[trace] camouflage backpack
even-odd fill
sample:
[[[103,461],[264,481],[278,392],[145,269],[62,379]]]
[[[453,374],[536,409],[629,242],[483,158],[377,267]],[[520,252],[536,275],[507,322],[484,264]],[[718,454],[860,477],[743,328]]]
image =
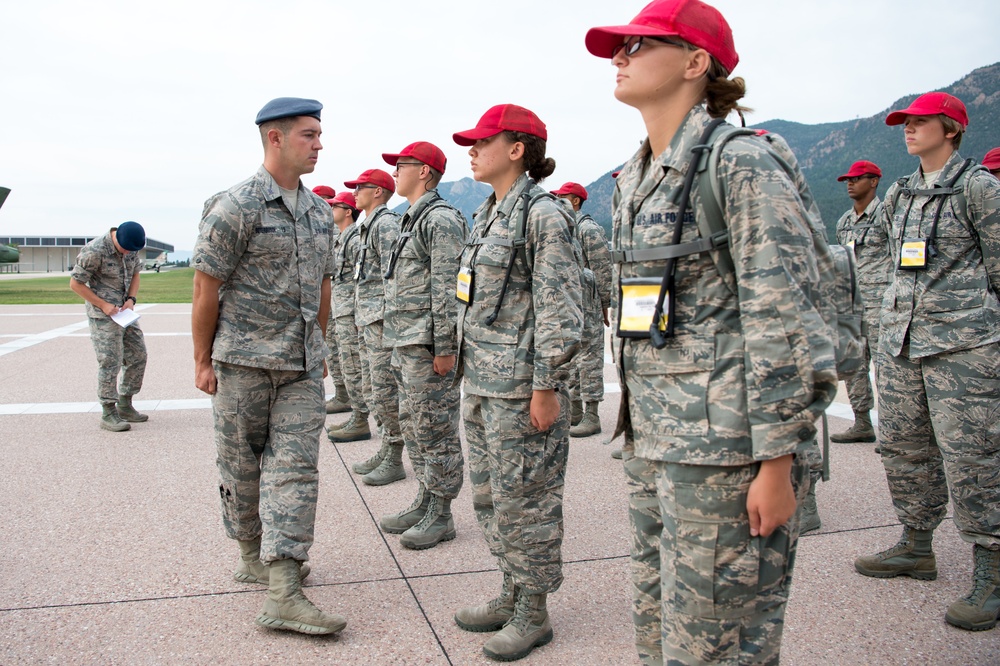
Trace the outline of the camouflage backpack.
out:
[[[842,245],[828,243],[826,233],[815,207],[814,200],[789,146],[779,135],[724,124],[718,120],[709,125],[697,149],[701,148],[695,171],[706,176],[699,179],[699,191],[704,215],[695,215],[704,243],[721,275],[732,274],[735,270],[729,249],[728,229],[723,214],[723,186],[718,177],[718,165],[722,148],[728,140],[738,136],[754,137],[763,142],[765,147],[794,182],[806,211],[820,275],[818,286],[811,299],[836,337],[835,348],[838,374],[842,376],[856,372],[864,366],[865,332],[863,313],[864,309],[858,284],[855,256],[851,249]]]

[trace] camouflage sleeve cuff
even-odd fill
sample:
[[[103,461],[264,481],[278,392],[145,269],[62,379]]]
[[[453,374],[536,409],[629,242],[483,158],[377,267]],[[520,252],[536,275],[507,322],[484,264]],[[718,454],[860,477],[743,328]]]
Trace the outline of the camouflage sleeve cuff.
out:
[[[788,421],[784,422],[751,425],[751,436],[754,460],[767,460],[795,453],[800,447],[802,443],[816,437],[817,431],[816,427],[813,423],[801,421]]]

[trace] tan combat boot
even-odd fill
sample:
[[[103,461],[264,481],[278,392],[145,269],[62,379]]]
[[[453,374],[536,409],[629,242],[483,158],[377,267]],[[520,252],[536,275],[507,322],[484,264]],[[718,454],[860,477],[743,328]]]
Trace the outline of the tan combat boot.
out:
[[[368,414],[364,413],[352,412],[350,417],[345,423],[328,429],[328,439],[332,442],[337,443],[359,441],[366,441],[371,439],[371,432],[368,420]]]
[[[443,498],[428,492],[430,496],[426,511],[420,521],[401,535],[400,544],[406,548],[418,550],[431,548],[443,541],[448,541],[456,538],[456,531],[450,508],[451,500]]]
[[[261,538],[259,536],[252,540],[237,540],[241,553],[239,562],[234,573],[234,579],[239,582],[269,585],[269,570],[259,559]],[[303,581],[310,572],[310,566],[306,563],[302,563],[300,570],[300,576]]]
[[[880,578],[887,578],[903,575],[922,580],[933,580],[937,579],[936,558],[931,548],[933,534],[933,530],[918,530],[904,526],[903,534],[899,542],[891,548],[871,556],[858,557],[855,562],[856,570],[863,575]]]
[[[601,424],[598,410],[599,402],[588,402],[584,413],[579,423],[571,427],[570,432],[570,436],[576,438],[591,436],[602,432]]]
[[[362,481],[367,485],[374,486],[383,486],[406,478],[406,474],[402,462],[402,457],[403,445],[392,445],[387,447],[387,452],[377,467],[362,477]]]
[[[102,403],[102,416],[100,422],[100,427],[105,430],[116,432],[128,431],[131,427],[129,423],[120,418],[116,405],[113,401],[108,403]]]
[[[1000,551],[988,549],[977,544],[973,546],[975,565],[972,591],[966,596],[949,605],[945,618],[948,623],[967,630],[978,631],[990,629],[996,625],[1000,614]]]
[[[876,441],[876,435],[869,412],[855,412],[855,422],[848,430],[842,433],[830,436],[830,441],[835,443],[862,442],[868,443]]]
[[[148,415],[137,412],[132,405],[132,396],[120,395],[116,408],[120,419],[131,423],[148,421]]]
[[[401,534],[420,522],[427,510],[431,495],[423,483],[419,481],[417,496],[411,505],[399,513],[383,516],[380,522],[380,527],[384,532],[392,534]]]
[[[366,475],[379,467],[383,460],[388,454],[389,447],[384,441],[377,452],[368,459],[364,461],[352,464],[352,470],[356,473],[362,475]]]
[[[512,575],[504,573],[502,588],[500,595],[482,606],[462,608],[454,616],[456,624],[461,628],[471,632],[488,632],[500,630],[513,617],[517,590]]]
[[[582,400],[576,399],[571,401],[570,426],[576,426],[584,416],[584,410]]]
[[[518,660],[530,654],[533,649],[547,644],[554,638],[546,607],[546,594],[531,594],[519,588],[515,605],[514,615],[500,631],[486,642],[483,649],[488,658],[503,661],[511,661]]]
[[[347,623],[346,619],[339,615],[326,613],[312,604],[303,593],[301,587],[300,562],[292,559],[282,559],[269,563],[269,591],[262,610],[255,620],[258,625],[274,629],[280,629],[309,634],[330,634],[338,632],[345,628]]]
[[[326,414],[345,413],[351,410],[351,406],[349,402],[349,398],[347,393],[346,386],[342,384],[338,384],[335,388],[335,395],[327,400],[325,404]]]

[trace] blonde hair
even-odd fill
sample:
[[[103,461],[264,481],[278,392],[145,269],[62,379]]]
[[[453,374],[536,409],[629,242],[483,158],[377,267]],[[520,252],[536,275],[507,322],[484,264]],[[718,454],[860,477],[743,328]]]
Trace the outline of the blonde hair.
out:
[[[943,114],[938,114],[944,128],[945,134],[954,132],[955,136],[950,139],[955,150],[959,149],[962,139],[964,133],[964,129],[960,123],[949,117]]]

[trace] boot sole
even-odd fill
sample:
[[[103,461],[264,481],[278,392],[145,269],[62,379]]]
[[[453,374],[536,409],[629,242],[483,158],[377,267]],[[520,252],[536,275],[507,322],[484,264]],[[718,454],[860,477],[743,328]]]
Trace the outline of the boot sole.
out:
[[[982,631],[991,629],[995,627],[997,623],[997,618],[981,623],[970,622],[962,619],[956,618],[949,613],[946,613],[945,618],[946,622],[959,628],[971,631]]]
[[[439,544],[439,543],[452,540],[456,538],[456,531],[453,530],[445,532],[441,539],[428,543],[415,543],[407,542],[400,538],[400,544],[406,548],[414,550],[423,550],[431,548]]]
[[[553,638],[553,633],[551,628],[547,633],[538,638],[531,646],[521,651],[515,653],[504,655],[494,653],[484,647],[484,653],[490,658],[499,661],[507,662],[519,660],[525,657],[533,651],[537,647],[541,647],[548,644]]]
[[[250,574],[238,573],[234,573],[234,580],[241,583],[269,585],[269,579],[262,579]],[[308,576],[310,572],[306,565],[303,565],[300,570],[300,581],[304,581]]]
[[[477,625],[467,624],[458,619],[457,614],[454,618],[456,625],[467,632],[481,633],[498,631],[504,627],[509,619],[499,622],[487,625]]]
[[[403,472],[388,478],[370,479],[369,480],[368,475],[363,476],[362,480],[364,484],[371,486],[384,486],[406,478],[405,472]]]
[[[336,633],[344,629],[347,625],[346,621],[338,623],[335,627],[324,627],[306,624],[301,622],[290,620],[285,620],[268,616],[262,613],[256,617],[256,623],[260,626],[272,629],[278,629],[313,635],[324,635]]]
[[[602,433],[602,429],[597,429],[597,430],[590,432],[576,433],[570,432],[570,437],[575,438],[583,438],[592,436],[598,434]]]
[[[877,441],[876,436],[853,438],[840,438],[836,435],[830,436],[830,441],[834,443],[873,443]]]
[[[350,412],[352,408],[348,405],[344,406],[331,408],[327,407],[326,410],[326,414],[334,414],[345,413]]]
[[[371,439],[371,433],[355,435],[343,436],[335,436],[328,432],[328,440],[335,443],[341,443],[359,441],[366,441]]]
[[[148,415],[145,415],[141,418],[126,418],[119,415],[119,418],[123,421],[130,423],[140,423],[147,422],[149,418]]]
[[[867,569],[856,563],[855,566],[857,572],[868,577],[881,578],[891,578],[899,576],[907,576],[919,580],[926,580],[931,581],[936,580],[938,573],[936,570],[932,571],[919,571],[915,570],[895,571],[879,571]]]
[[[130,430],[131,426],[126,422],[125,427],[121,427],[109,426],[101,422],[100,428],[104,430],[112,432],[122,432]]]

